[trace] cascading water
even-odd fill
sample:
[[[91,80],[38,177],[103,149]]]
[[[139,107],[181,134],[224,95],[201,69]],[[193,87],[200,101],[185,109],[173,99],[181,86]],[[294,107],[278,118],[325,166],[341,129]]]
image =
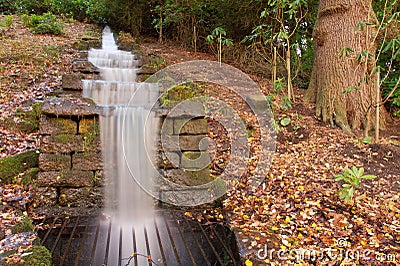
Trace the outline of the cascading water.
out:
[[[150,187],[155,171],[150,160],[153,148],[149,143],[154,141],[158,122],[150,110],[150,105],[156,101],[159,93],[155,84],[135,82],[138,62],[133,54],[118,50],[110,28],[106,27],[103,32],[103,49],[89,50],[88,60],[100,68],[102,80],[83,80],[83,97],[92,98],[98,105],[103,107],[103,113],[100,118],[105,180],[105,213],[114,219],[112,229],[116,236],[114,242],[120,235],[127,236],[127,240],[122,242],[122,254],[117,251],[109,255],[111,261],[113,257],[128,258],[135,248],[137,254],[147,254],[145,240],[154,236],[154,232],[149,232],[146,228],[146,223],[154,223],[154,201],[141,187]],[[131,237],[134,229],[137,246],[133,247]],[[148,264],[147,258],[143,258],[142,264]],[[111,248],[114,243],[110,243]]]

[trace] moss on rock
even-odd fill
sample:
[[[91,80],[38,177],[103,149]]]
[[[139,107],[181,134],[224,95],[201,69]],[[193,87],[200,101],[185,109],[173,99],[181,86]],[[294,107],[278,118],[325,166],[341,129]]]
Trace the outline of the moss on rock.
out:
[[[39,102],[36,103],[35,102],[27,112],[23,112],[18,109],[17,110],[16,114],[21,118],[21,121],[16,124],[17,128],[21,131],[25,133],[31,133],[39,130],[39,126],[41,114],[41,107],[43,103]]]
[[[29,169],[29,170],[25,173],[22,175],[19,183],[22,185],[29,185],[35,183],[37,179],[39,171],[39,168],[35,168],[37,167]]]
[[[38,167],[38,161],[39,153],[35,150],[29,151],[21,153],[11,157],[0,159],[0,178],[3,183],[12,183],[14,177],[21,173],[23,173],[29,169]]]
[[[24,218],[19,222],[14,225],[11,230],[12,234],[15,234],[25,232],[33,232],[34,230],[34,228],[30,219],[26,216],[24,216]]]
[[[39,266],[51,266],[52,264],[52,257],[50,252],[46,247],[42,246],[33,246],[26,251],[31,254],[25,257],[24,258],[24,262],[19,265]]]

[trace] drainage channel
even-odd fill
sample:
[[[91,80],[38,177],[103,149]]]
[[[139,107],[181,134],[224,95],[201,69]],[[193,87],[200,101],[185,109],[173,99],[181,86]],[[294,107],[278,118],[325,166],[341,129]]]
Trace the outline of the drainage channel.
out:
[[[209,222],[200,223],[185,216],[184,211],[178,210],[157,210],[155,217],[144,225],[137,226],[133,225],[126,227],[117,225],[109,217],[80,216],[65,218],[49,217],[41,222],[46,225],[38,231],[42,246],[46,246],[52,253],[53,265],[80,265],[84,266],[93,265],[105,265],[114,266],[133,265],[137,266],[146,265],[152,266],[157,265],[202,265],[241,265],[234,234],[226,227],[218,223]]]

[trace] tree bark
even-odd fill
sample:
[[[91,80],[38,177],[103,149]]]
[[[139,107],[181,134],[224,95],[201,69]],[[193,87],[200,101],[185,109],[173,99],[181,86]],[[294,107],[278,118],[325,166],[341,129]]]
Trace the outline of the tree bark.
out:
[[[376,112],[372,111],[376,105],[375,101],[376,91],[375,81],[376,77],[372,72],[376,66],[375,62],[376,42],[374,27],[365,25],[356,30],[357,25],[361,22],[367,22],[376,23],[376,18],[371,5],[372,0],[319,0],[318,15],[313,34],[315,46],[315,59],[310,84],[305,96],[305,101],[316,102],[316,115],[325,122],[337,125],[349,133],[362,128],[367,132],[374,126],[370,121],[374,121]],[[357,58],[363,52],[370,55]],[[355,88],[347,93],[343,93],[350,88]],[[385,112],[382,107],[381,115],[385,116]],[[382,127],[385,120],[383,116],[381,120]]]

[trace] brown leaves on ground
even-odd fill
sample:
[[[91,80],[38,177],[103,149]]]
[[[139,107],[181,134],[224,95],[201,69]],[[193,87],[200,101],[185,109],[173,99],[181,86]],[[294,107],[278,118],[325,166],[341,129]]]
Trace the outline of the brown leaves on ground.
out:
[[[27,251],[33,244],[37,237],[37,235],[31,231],[25,232],[15,232],[13,227],[23,222],[24,217],[28,215],[26,211],[31,200],[32,193],[31,189],[26,190],[22,187],[18,185],[7,185],[0,188],[0,264],[8,264],[23,263],[23,256],[30,255]],[[21,227],[21,230],[29,228]],[[35,216],[30,217],[35,219]]]
[[[335,182],[333,176],[338,173],[342,173],[345,167],[355,165],[359,167],[364,166],[358,159],[341,155],[343,148],[354,141],[338,130],[317,126],[310,117],[300,122],[300,126],[309,129],[314,127],[308,138],[296,144],[288,142],[286,137],[290,138],[291,133],[285,131],[279,134],[276,154],[268,176],[263,184],[257,188],[255,193],[242,194],[235,191],[249,191],[239,186],[231,192],[229,197],[223,202],[229,214],[230,220],[235,229],[244,232],[242,248],[254,261],[265,263],[274,262],[279,264],[292,263],[310,264],[314,262],[334,264],[346,259],[332,256],[317,256],[318,259],[307,257],[301,259],[294,257],[284,259],[274,255],[261,260],[257,254],[260,249],[264,250],[266,246],[271,250],[291,250],[295,252],[301,249],[323,253],[330,249],[338,251],[343,250],[360,254],[360,259],[351,259],[352,263],[376,264],[384,253],[389,256],[386,262],[390,262],[396,255],[399,260],[400,222],[400,191],[384,185],[385,176],[379,176],[378,180],[369,182],[369,186],[376,186],[374,190],[369,190],[365,185],[358,193],[365,193],[365,198],[350,205],[346,205],[338,198],[337,191],[340,185]],[[378,186],[385,191],[385,197],[379,197]],[[270,243],[271,238],[276,241]]]

